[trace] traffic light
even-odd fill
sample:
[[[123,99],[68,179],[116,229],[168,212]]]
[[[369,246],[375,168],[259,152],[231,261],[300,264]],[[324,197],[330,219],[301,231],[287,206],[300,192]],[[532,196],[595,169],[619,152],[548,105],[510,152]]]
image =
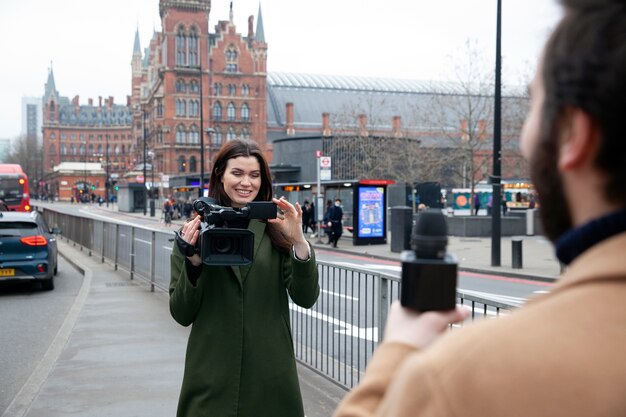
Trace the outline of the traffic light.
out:
[[[112,183],[111,184],[114,186],[114,190],[117,191],[119,190],[119,185],[118,187],[117,182],[118,181],[114,180],[110,182]]]
[[[92,185],[91,188],[93,192],[95,189],[95,185]]]
[[[115,185],[115,189],[114,187],[115,191],[117,191],[119,190],[119,186]]]

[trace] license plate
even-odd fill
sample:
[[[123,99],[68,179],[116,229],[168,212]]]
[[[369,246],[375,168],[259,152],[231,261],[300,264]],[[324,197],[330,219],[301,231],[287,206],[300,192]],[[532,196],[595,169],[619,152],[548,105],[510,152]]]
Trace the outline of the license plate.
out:
[[[0,277],[4,277],[13,276],[15,275],[15,270],[11,268],[7,268],[3,269],[0,269]]]

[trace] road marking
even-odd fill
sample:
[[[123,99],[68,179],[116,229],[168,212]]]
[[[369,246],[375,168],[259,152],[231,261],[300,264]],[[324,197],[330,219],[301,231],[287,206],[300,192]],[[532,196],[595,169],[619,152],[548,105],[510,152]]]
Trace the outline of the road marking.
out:
[[[135,238],[135,240],[146,244],[151,245],[151,242],[149,241],[144,240],[137,238]]]
[[[465,289],[459,289],[460,292],[465,293],[469,295],[472,295],[492,301],[497,301],[509,304],[513,304],[520,305],[526,302],[527,300],[526,298],[522,298],[518,297],[504,295],[485,292],[471,290]]]
[[[166,247],[167,246],[162,246],[163,249],[171,251],[173,250],[173,248],[168,246]]]
[[[293,303],[289,303],[290,310],[294,311],[318,320],[340,327],[341,329],[334,330],[335,333],[342,334],[370,341],[378,341],[378,327],[368,328],[360,328],[358,327],[324,314],[300,307]]]

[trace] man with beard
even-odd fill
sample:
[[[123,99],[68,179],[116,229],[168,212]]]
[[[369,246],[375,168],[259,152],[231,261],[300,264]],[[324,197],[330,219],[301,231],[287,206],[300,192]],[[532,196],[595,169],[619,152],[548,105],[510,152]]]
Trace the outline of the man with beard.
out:
[[[531,167],[531,176],[539,194],[541,216],[546,235],[555,243],[557,255],[568,268],[550,293],[540,296],[507,317],[483,321],[441,336],[450,323],[462,321],[469,314],[460,308],[454,311],[415,313],[394,303],[390,312],[384,341],[375,353],[360,385],[344,399],[334,417],[386,416],[390,417],[427,416],[551,416],[626,416],[626,210],[626,136],[623,125],[626,114],[626,0],[562,0],[566,13],[547,43],[538,71],[530,87],[531,107],[521,136],[521,148]]]

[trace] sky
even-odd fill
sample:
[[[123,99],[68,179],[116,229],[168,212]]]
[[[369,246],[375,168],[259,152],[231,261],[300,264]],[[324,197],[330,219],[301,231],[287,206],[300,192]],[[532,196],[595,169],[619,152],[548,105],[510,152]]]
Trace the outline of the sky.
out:
[[[454,77],[452,67],[469,40],[480,51],[488,70],[494,67],[497,0],[315,0],[266,0],[261,2],[265,37],[268,47],[268,70],[316,74],[366,76],[423,80],[448,80]],[[21,101],[23,97],[41,97],[51,64],[59,94],[71,98],[79,94],[81,104],[86,104],[88,98],[113,96],[116,103],[125,103],[131,89],[131,61],[135,31],[139,29],[141,48],[147,47],[154,30],[161,31],[158,0],[0,0],[0,138],[16,138],[22,131]],[[502,28],[503,83],[518,85],[529,82],[546,39],[562,14],[560,6],[553,0],[502,0]],[[234,22],[239,33],[247,35],[247,17],[254,14],[256,23],[260,0],[233,0]],[[228,20],[230,0],[212,0],[208,29],[213,33],[217,20]]]

